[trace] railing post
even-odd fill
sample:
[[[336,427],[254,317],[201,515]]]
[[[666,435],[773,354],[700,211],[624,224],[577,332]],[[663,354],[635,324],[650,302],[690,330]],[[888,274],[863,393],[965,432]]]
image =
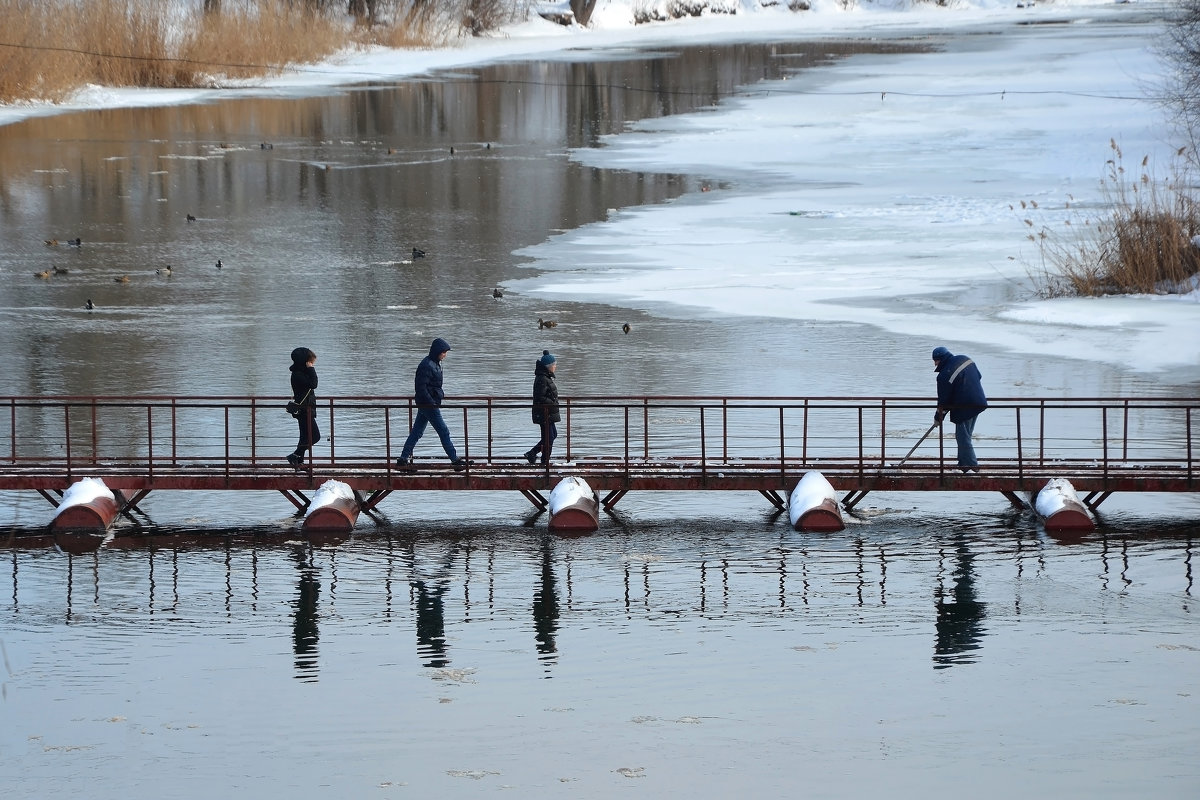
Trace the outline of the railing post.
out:
[[[861,404],[857,406],[858,428],[858,469],[860,481],[863,479],[864,471],[864,409]]]
[[[153,436],[152,413],[153,408],[151,402],[146,405],[147,417],[147,477],[152,480],[154,473]]]
[[[880,413],[880,423],[881,427],[880,438],[880,468],[882,469],[886,464],[886,458],[885,454],[886,446],[886,414],[887,398],[881,398]]]
[[[334,427],[335,425],[334,402],[334,398],[328,398],[329,410],[329,424],[327,438],[330,450],[330,465],[336,464],[335,448],[336,444],[336,439]],[[314,409],[313,413],[315,418],[316,409]],[[310,449],[310,462],[311,460],[311,447]]]
[[[97,463],[98,459],[97,455],[98,449],[97,416],[96,403],[96,399],[93,395],[91,399],[91,431],[92,445],[91,449],[93,465]]]
[[[722,398],[722,462],[728,463],[728,425],[727,420],[728,402],[728,398]]]
[[[223,405],[224,429],[224,448],[225,452],[224,459],[225,477],[229,478],[231,467],[230,458],[231,454],[230,449],[230,438],[229,409],[228,405]]]
[[[1192,407],[1188,406],[1185,410],[1185,415],[1187,451],[1187,473],[1189,482],[1193,479],[1193,470],[1194,466],[1193,453],[1192,420]]]
[[[470,452],[470,438],[468,426],[468,409],[465,404],[462,408],[463,430],[464,451],[461,457],[469,460]]]
[[[779,403],[779,481],[782,485],[787,483],[787,450],[784,443],[783,426],[783,403]]]
[[[71,443],[69,415],[69,403],[64,403],[63,407],[64,413],[65,443],[65,451],[67,467],[67,475],[69,480],[73,480],[71,449]]]
[[[393,462],[391,455],[390,413],[390,406],[385,405],[383,409],[384,415],[385,451],[385,468],[389,477],[392,470]]]
[[[250,458],[252,466],[257,464],[256,429],[256,397],[252,396],[250,399]]]
[[[702,483],[706,483],[707,478],[706,459],[705,413],[705,406],[701,403],[700,410],[700,434],[701,456],[701,471]]]
[[[643,442],[644,448],[643,459],[649,462],[649,437],[648,433],[649,429],[648,421],[649,401],[649,397],[643,398]]]
[[[1016,431],[1018,480],[1023,482],[1023,446],[1021,420],[1021,408],[1018,404],[1015,409],[1016,415]]]
[[[493,459],[493,399],[489,396],[486,402],[487,413],[486,418],[487,454],[487,461],[490,463]]]
[[[568,462],[572,460],[571,457],[571,401],[568,397],[565,402],[566,404],[565,425],[566,459]]]
[[[1039,469],[1045,470],[1045,400],[1039,400]]]
[[[629,450],[630,446],[629,437],[629,405],[623,405],[624,417],[624,472],[627,480],[629,476]]]
[[[1122,462],[1128,461],[1129,420],[1129,398],[1124,400],[1123,423],[1123,435]]]
[[[177,399],[172,397],[171,404],[171,462],[172,466],[177,466],[178,455],[177,450]]]
[[[1102,453],[1103,473],[1106,483],[1108,476],[1109,469],[1108,456],[1108,445],[1107,406],[1101,406],[1102,416]]]
[[[17,461],[16,432],[16,398],[10,398],[10,460],[14,465]]]
[[[802,464],[807,465],[808,461],[807,454],[809,410],[809,399],[805,397],[803,411],[802,438]]]

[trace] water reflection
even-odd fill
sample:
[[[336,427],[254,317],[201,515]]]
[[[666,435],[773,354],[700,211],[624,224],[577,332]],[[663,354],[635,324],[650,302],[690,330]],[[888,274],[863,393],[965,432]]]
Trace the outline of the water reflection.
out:
[[[553,560],[553,538],[547,533],[541,539],[541,568],[540,579],[534,594],[532,607],[537,651],[543,663],[549,667],[557,660],[557,646],[555,638],[558,628],[558,622],[560,611]]]
[[[472,631],[492,630],[499,621],[517,621],[531,646],[547,676],[563,656],[561,634],[601,626],[632,630],[653,619],[742,621],[742,625],[780,625],[800,630],[812,625],[865,624],[887,629],[917,620],[934,624],[933,665],[937,669],[977,662],[983,652],[989,615],[1035,617],[1050,610],[1070,617],[1085,594],[1169,598],[1187,614],[1193,589],[1193,530],[1184,526],[1161,537],[1106,535],[1065,547],[1025,532],[999,538],[990,530],[956,529],[940,537],[880,532],[852,539],[743,531],[745,538],[729,540],[725,532],[653,531],[635,542],[623,536],[562,539],[544,531],[501,540],[491,532],[354,537],[335,547],[227,536],[213,549],[211,535],[173,537],[169,550],[160,546],[165,537],[150,537],[141,549],[127,542],[80,556],[45,548],[10,551],[11,590],[0,611],[16,619],[43,619],[72,626],[80,620],[79,589],[88,591],[88,624],[147,621],[169,609],[171,619],[208,616],[214,631],[262,625],[290,628],[294,677],[307,683],[318,680],[321,625],[368,629],[397,625],[415,634],[418,665],[436,669],[450,666],[452,644]],[[289,588],[293,598],[286,623],[278,624],[271,600]],[[393,608],[393,584],[397,575],[408,575],[408,608]],[[353,590],[346,598],[338,595],[339,580],[348,580]],[[476,601],[471,592],[482,577],[486,596]],[[348,578],[339,575],[346,553],[352,554]],[[1047,595],[1047,586],[1064,586],[1065,596]],[[461,584],[460,599],[449,590]]]
[[[294,603],[293,634],[296,678],[305,681],[316,681],[318,672],[318,658],[319,622],[318,603],[320,592],[320,573],[313,561],[312,549],[306,546],[297,546],[292,549],[292,556],[299,574],[297,597]]]
[[[953,585],[948,592],[939,582],[935,595],[936,623],[936,637],[933,660],[935,669],[941,669],[956,664],[974,663],[977,651],[981,649],[981,640],[986,631],[982,623],[986,615],[986,604],[977,600],[973,564],[975,557],[964,537],[957,535],[953,555],[954,568],[951,577]]]

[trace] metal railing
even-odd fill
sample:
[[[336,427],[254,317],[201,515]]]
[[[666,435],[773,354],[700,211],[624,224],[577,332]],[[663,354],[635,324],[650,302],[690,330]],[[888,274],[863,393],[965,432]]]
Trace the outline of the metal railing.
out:
[[[595,396],[563,398],[555,461],[602,463],[618,471],[654,465],[682,465],[702,473],[746,467],[773,469],[824,468],[863,475],[885,469],[900,459],[932,424],[934,401],[925,397],[775,397]],[[278,466],[297,441],[297,422],[284,412],[285,396],[109,396],[101,397],[0,397],[0,420],[7,416],[7,432],[0,436],[0,475],[20,470],[53,469],[77,472],[99,465],[125,465],[153,476],[156,470],[228,471]],[[974,443],[982,465],[1018,474],[1060,465],[1106,474],[1111,470],[1165,471],[1196,479],[1200,398],[998,398],[979,419]],[[320,399],[315,416],[323,438],[312,455],[312,463],[334,468],[391,470],[417,410],[409,397],[339,396]],[[522,454],[538,440],[540,430],[531,421],[528,397],[459,397],[448,400],[442,410],[460,455],[485,465],[524,465]],[[930,435],[904,468],[944,470],[956,460],[952,426],[947,419],[945,436]],[[445,459],[431,428],[417,448],[418,459]]]

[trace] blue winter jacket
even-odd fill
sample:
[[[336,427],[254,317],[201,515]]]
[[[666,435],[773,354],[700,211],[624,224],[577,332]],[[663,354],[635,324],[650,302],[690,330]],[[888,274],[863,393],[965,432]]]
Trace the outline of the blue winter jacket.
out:
[[[444,398],[443,383],[443,372],[439,358],[440,354],[451,349],[449,345],[444,339],[439,338],[434,340],[429,353],[420,363],[415,373],[414,392],[414,399],[417,406],[440,406]]]
[[[938,408],[944,410],[949,410],[950,421],[957,423],[968,420],[982,412],[987,406],[987,400],[981,382],[981,374],[970,358],[964,355],[952,355],[939,362],[936,368],[937,376]]]

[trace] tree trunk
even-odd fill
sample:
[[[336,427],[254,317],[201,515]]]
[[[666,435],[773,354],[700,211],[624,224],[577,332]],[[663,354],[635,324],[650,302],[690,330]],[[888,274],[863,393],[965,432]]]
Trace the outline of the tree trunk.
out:
[[[581,26],[587,26],[596,4],[596,0],[570,0],[570,6],[576,22]]]
[[[205,15],[218,16],[221,11],[221,0],[204,0],[203,5],[203,11]]]

